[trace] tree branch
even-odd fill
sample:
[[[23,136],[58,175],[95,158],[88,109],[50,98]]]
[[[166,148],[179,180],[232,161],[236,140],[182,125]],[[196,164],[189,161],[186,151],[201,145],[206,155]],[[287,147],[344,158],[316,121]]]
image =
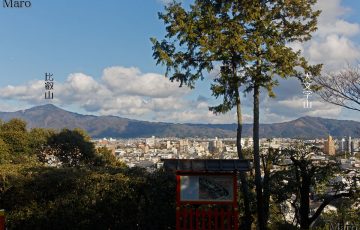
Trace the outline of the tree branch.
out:
[[[330,196],[326,197],[322,203],[313,215],[313,216],[309,218],[309,222],[311,223],[317,219],[320,215],[324,208],[333,201],[340,198],[347,197],[353,197],[353,192],[349,191],[351,192],[337,194]]]

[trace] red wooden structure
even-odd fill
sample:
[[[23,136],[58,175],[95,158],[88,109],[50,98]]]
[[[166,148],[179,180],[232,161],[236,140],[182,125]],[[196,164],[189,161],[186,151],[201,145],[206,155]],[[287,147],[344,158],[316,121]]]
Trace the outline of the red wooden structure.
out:
[[[219,172],[189,172],[177,171],[176,176],[177,180],[176,215],[176,230],[233,230],[238,229],[238,215],[237,192],[238,189],[236,172],[223,173]],[[185,200],[181,199],[181,176],[202,176],[200,175],[207,176],[211,175],[216,176],[228,176],[232,177],[233,188],[231,200],[218,201],[214,200]]]
[[[165,169],[176,173],[177,186],[176,197],[176,230],[238,230],[238,208],[237,197],[238,195],[237,172],[242,171],[249,171],[252,167],[251,160],[225,159],[162,159]]]

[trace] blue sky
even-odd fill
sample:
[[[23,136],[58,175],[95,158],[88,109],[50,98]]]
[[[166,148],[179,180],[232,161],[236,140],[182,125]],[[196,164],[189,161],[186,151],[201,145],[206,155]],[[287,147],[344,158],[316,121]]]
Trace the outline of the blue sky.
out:
[[[234,111],[224,115],[216,116],[209,112],[207,107],[216,104],[209,90],[209,81],[199,82],[194,90],[179,88],[176,83],[171,83],[163,76],[164,68],[156,65],[152,57],[150,37],[161,39],[164,35],[164,26],[156,14],[164,8],[164,2],[160,0],[107,0],[105,4],[99,1],[79,0],[74,1],[66,0],[57,1],[39,0],[31,0],[32,8],[14,9],[0,7],[0,111],[13,111],[47,103],[52,103],[66,109],[87,114],[104,115],[113,115],[137,119],[155,121],[217,123],[235,123]],[[343,0],[319,0],[318,8],[324,10],[319,22],[319,29],[312,40],[305,44],[291,44],[294,48],[301,49],[309,61],[316,63],[324,63],[325,69],[329,71],[340,68],[346,63],[360,59],[360,5],[359,1]],[[296,118],[306,115],[345,119],[360,120],[356,113],[327,104],[314,97],[313,108],[306,110],[302,107],[303,99],[302,90],[298,82],[291,80],[286,80],[275,90],[279,97],[272,99],[262,96],[262,122],[279,122]],[[55,80],[54,100],[44,100],[44,72],[53,72]],[[251,96],[244,98],[244,121],[251,122]]]

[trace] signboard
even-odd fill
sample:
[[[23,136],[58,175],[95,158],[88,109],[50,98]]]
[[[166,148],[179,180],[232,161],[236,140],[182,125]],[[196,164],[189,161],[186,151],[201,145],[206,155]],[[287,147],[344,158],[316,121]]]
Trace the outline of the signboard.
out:
[[[180,202],[234,202],[234,175],[230,174],[224,175],[213,175],[206,174],[202,175],[179,175],[180,189]]]
[[[168,159],[163,161],[165,169],[176,172],[176,230],[193,229],[230,229],[237,230],[239,225],[237,192],[238,188],[237,172],[242,171],[247,171],[251,169],[250,160],[228,160],[206,159]]]

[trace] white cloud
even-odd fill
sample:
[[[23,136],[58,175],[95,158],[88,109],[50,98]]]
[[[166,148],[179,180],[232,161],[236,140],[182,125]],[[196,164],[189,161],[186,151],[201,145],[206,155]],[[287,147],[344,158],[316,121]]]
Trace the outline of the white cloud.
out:
[[[351,11],[351,9],[347,7],[342,6],[341,4],[342,0],[318,0],[317,4],[316,4],[315,8],[322,11],[320,19],[319,17],[319,22],[333,22],[337,20],[337,18],[342,16],[347,13]]]
[[[95,112],[101,115],[117,115],[131,117],[145,118],[149,114],[164,111],[180,109],[186,105],[182,97],[190,91],[185,88],[179,88],[177,83],[173,83],[162,75],[153,73],[147,73],[143,74],[140,70],[134,67],[129,68],[119,66],[106,68],[103,72],[101,79],[97,81],[92,77],[81,73],[71,74],[65,83],[56,86],[62,104],[71,103],[77,104],[87,111],[91,112]]]
[[[355,61],[360,58],[360,47],[350,38],[360,34],[360,24],[346,21],[343,17],[352,10],[341,5],[342,1],[340,0],[319,0],[315,8],[322,10],[321,14],[318,21],[318,30],[313,34],[313,38],[308,42],[304,44],[300,47],[306,57],[313,63],[324,63],[324,71],[328,71],[343,67],[345,63]]]
[[[81,93],[79,94],[88,93],[94,93],[98,91],[101,87],[99,83],[94,80],[93,78],[82,73],[76,73],[74,74],[70,74],[70,75],[67,80],[67,88],[68,86],[71,90]]]
[[[341,19],[337,19],[339,20],[332,21],[328,21],[324,22],[320,21],[320,25],[315,35],[316,36],[322,37],[326,37],[327,35],[334,34],[346,36],[350,37],[359,34],[360,28],[359,24],[355,23],[351,23]]]
[[[18,111],[24,109],[24,105],[18,104],[18,103],[14,105],[15,104],[9,104],[5,102],[7,101],[2,100],[0,104],[0,111],[3,112],[13,112]]]
[[[159,74],[151,73],[142,74],[139,69],[133,67],[129,68],[121,67],[111,67],[105,69],[103,75],[102,79],[106,86],[114,92],[119,94],[132,95],[138,95],[151,97],[158,98],[164,98],[169,97],[174,95],[179,96],[186,94],[189,90],[183,86],[181,89],[177,83],[172,83],[169,79],[164,76]]]
[[[37,103],[41,101],[43,99],[44,95],[44,90],[43,92],[44,86],[44,82],[40,81],[31,81],[33,82],[29,82],[27,85],[21,86],[15,86],[9,85],[5,87],[0,89],[0,97],[4,99],[12,99],[15,97],[18,99],[28,101],[33,103]]]
[[[168,114],[158,117],[158,120],[161,121],[165,119],[169,119],[175,122],[181,123],[185,123],[189,122],[194,123],[209,123],[218,124],[231,123],[235,123],[235,114],[230,112],[226,114],[216,115],[209,111],[203,110],[195,111],[197,110],[184,110],[186,111],[182,111],[172,112]]]
[[[347,61],[355,60],[360,57],[360,50],[358,46],[357,46],[350,40],[344,36],[340,36],[335,34],[332,34],[327,36],[324,40],[320,41],[313,41],[309,47],[309,55],[311,60],[317,62],[325,62],[325,66],[327,64],[337,64],[335,63],[341,64]]]
[[[360,34],[360,24],[358,23],[350,22],[345,20],[344,16],[353,10],[341,5],[342,1],[340,0],[319,0],[314,8],[322,11],[318,19],[318,30],[313,33],[311,40],[303,44],[297,43],[292,43],[287,45],[295,50],[301,50],[303,54],[311,63],[316,64],[323,63],[323,71],[331,71],[339,68],[343,68],[347,63],[351,63],[358,60],[360,57],[360,47],[352,38]]]
[[[306,101],[306,97],[300,97],[303,95],[297,95],[290,98],[281,100],[276,100],[268,98],[261,102],[267,105],[262,107],[262,114],[264,122],[268,123],[288,121],[304,116],[310,116],[330,118],[338,118],[342,111],[341,107],[336,106],[322,101],[315,95],[310,96],[308,101],[311,103],[311,108],[304,108],[304,104]]]
[[[209,103],[202,97],[192,100],[185,97],[189,94],[190,90],[186,88],[179,88],[178,83],[170,81],[162,75],[154,73],[142,73],[138,68],[132,67],[128,68],[119,66],[106,68],[103,72],[102,77],[97,79],[83,73],[74,73],[69,75],[65,82],[55,82],[54,89],[54,100],[50,101],[65,107],[74,105],[90,113],[102,115],[114,115],[127,117],[137,119],[176,122],[226,123],[234,123],[235,117],[229,114],[225,115],[217,116],[208,111]],[[0,98],[5,100],[9,99],[22,101],[33,105],[38,104],[49,103],[44,98],[44,81],[34,81],[23,85],[0,88]]]

